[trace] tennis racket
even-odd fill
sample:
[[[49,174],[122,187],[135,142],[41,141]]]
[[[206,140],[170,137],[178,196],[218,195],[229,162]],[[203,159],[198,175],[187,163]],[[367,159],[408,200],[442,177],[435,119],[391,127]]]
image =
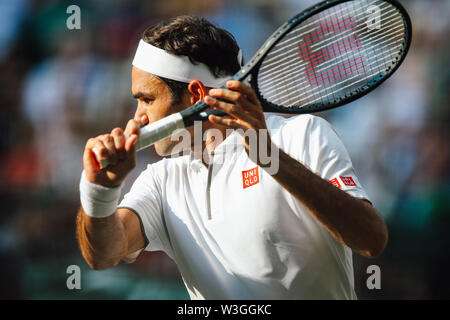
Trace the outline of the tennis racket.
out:
[[[264,111],[270,112],[304,114],[316,112],[338,107],[360,98],[374,89],[391,76],[404,60],[411,42],[411,22],[406,10],[396,0],[328,0],[319,3],[303,11],[286,22],[273,33],[251,59],[230,80],[241,81],[249,77],[250,83],[261,103]],[[202,100],[189,108],[143,127],[136,145],[138,151],[147,147],[171,135],[175,130],[189,127],[196,121],[206,121],[210,114],[227,115],[220,111],[213,109],[206,110],[209,106]],[[102,160],[99,166],[103,168],[109,164]]]

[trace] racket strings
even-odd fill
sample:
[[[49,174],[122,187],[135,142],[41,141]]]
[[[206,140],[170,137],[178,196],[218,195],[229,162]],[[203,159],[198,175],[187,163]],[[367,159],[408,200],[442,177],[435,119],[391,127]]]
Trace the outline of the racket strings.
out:
[[[403,44],[404,28],[404,23],[401,15],[393,5],[377,0],[357,5],[353,2],[345,3],[331,8],[308,20],[286,35],[285,39],[278,43],[262,63],[257,79],[260,94],[268,101],[279,105],[299,107],[318,102],[326,103],[351,93],[361,83],[370,79],[383,72],[397,60]],[[380,19],[383,27],[376,30],[370,30],[367,26],[367,17],[355,19],[365,13],[370,6],[378,3]],[[307,30],[306,26],[314,26]],[[301,38],[297,43],[293,40]],[[304,30],[300,35],[298,30]]]
[[[270,71],[269,67],[278,63],[278,67],[289,63],[291,58],[297,56],[297,51],[291,52],[296,46],[292,46],[290,49],[282,48],[287,52],[282,59],[278,59],[283,55],[275,56],[265,61],[264,67],[269,70],[260,73],[262,79],[264,75],[269,73]],[[325,42],[324,40],[320,43],[315,44],[310,48],[318,49],[322,49],[326,47],[331,44],[337,43],[342,40],[339,36],[340,35],[336,35],[328,40],[334,39],[335,40],[316,48],[316,46]],[[385,17],[389,19],[385,22],[391,22],[393,17],[395,19],[399,17],[396,15],[392,15],[388,17]],[[342,34],[351,35],[355,35],[357,31],[353,31],[350,33],[346,33],[349,31],[346,31]],[[366,38],[370,35],[367,34],[360,37],[359,40]],[[275,60],[274,62],[265,64],[271,60]],[[280,64],[281,61],[286,61]],[[382,32],[381,31],[375,33]],[[272,52],[269,53],[272,54]]]
[[[395,26],[397,27],[390,29],[391,32],[386,33],[368,41],[362,42],[360,44],[365,46],[374,44],[376,40],[377,41],[389,36],[391,38],[381,41],[377,43],[378,46],[385,43],[389,43],[393,37],[403,37],[403,24]],[[346,52],[344,52],[336,56],[317,65],[316,67],[320,67],[320,69],[316,70],[316,73],[320,72],[330,67],[338,65],[341,61]],[[275,81],[283,77],[291,79],[296,76],[302,72],[312,69],[298,68],[303,67],[307,64],[303,64],[294,71],[286,73],[284,72],[274,76],[270,77],[271,81]],[[364,47],[360,53],[367,53],[369,49],[373,49],[368,47]],[[265,93],[270,93],[277,89],[276,88],[270,88],[269,86]],[[308,80],[304,80],[299,83],[301,85],[305,84]],[[269,78],[268,76],[258,78],[261,80]],[[281,89],[283,86],[277,88]],[[268,81],[266,84],[270,84]]]
[[[281,41],[275,46],[280,48],[278,49],[273,49],[270,53],[274,54],[280,51],[284,51],[284,47],[288,46],[288,42],[295,40],[297,40],[302,37],[306,35],[315,29],[317,30],[318,27],[313,27],[313,28],[302,33],[298,35],[294,35],[300,30],[304,30],[306,26],[300,26],[293,30],[289,33],[287,39]],[[313,22],[307,24],[307,26],[313,25],[318,23],[318,22],[336,15],[336,14],[344,11],[344,7],[340,9],[335,11],[318,19],[316,17],[312,18]],[[383,10],[387,8],[391,8],[391,12],[396,9],[388,5],[384,6],[380,5],[380,9]],[[359,8],[362,10],[367,9],[377,1],[374,1],[366,6]],[[361,11],[353,17],[358,17],[367,12]],[[272,59],[268,59],[269,62]],[[274,59],[276,58],[278,57],[274,57]]]
[[[361,60],[354,65],[359,66],[357,70],[364,68],[364,73],[371,72],[369,71],[379,70],[379,62],[384,59],[383,55],[387,52],[383,52],[373,57],[371,63],[366,63],[366,60]],[[318,91],[316,90],[306,90],[301,93],[303,94],[297,94],[295,91],[295,98],[309,99],[314,95],[307,95],[311,92],[315,94],[321,94],[330,89],[340,86],[343,83],[337,83],[333,85],[324,89]],[[294,92],[286,94],[287,89],[281,90],[272,96],[272,99],[280,95],[284,95],[286,99],[291,99]],[[394,51],[400,48],[392,48],[388,51]],[[317,101],[317,98],[313,101],[307,101],[310,103]],[[357,75],[353,77],[347,80],[350,80],[360,75]],[[325,85],[334,81],[329,80]],[[328,79],[332,76],[329,76],[324,79]],[[359,58],[355,58],[354,60],[359,60]],[[322,96],[322,98],[326,98],[327,96]],[[349,69],[348,65],[345,70]],[[369,77],[373,77],[370,74]],[[287,88],[287,86],[283,87]]]
[[[371,74],[367,76],[357,80],[358,81],[353,82],[342,87],[342,84],[343,83],[336,84],[327,88],[323,90],[317,91],[309,90],[311,91],[305,91],[303,95],[292,97],[292,93],[284,96],[289,101],[293,99],[293,98],[298,99],[296,98],[302,97],[302,99],[308,99],[313,97],[318,94],[320,94],[320,97],[308,101],[308,103],[313,103],[319,101],[320,99],[324,99],[333,94],[343,89],[345,89],[356,84],[373,77],[375,75]],[[381,53],[378,55],[376,55],[381,57],[375,60],[371,64],[363,66],[366,68],[372,66],[372,68],[365,69],[365,73],[372,71],[379,71],[379,63],[385,58],[381,56],[385,54],[386,53]],[[341,86],[336,90],[331,92],[326,95],[321,95],[328,90],[338,87]],[[348,81],[361,76],[358,74],[347,79]],[[313,92],[312,94],[305,96],[307,94]],[[363,67],[361,67],[356,70],[362,69]]]
[[[390,29],[386,31],[391,31],[391,32],[387,33],[383,30],[384,31],[379,31],[371,35],[370,34],[366,34],[358,38],[360,39],[358,46],[372,44],[376,41],[385,38],[386,36],[390,36],[394,34],[392,31],[399,30],[402,31],[397,33],[403,35],[403,28],[404,26],[402,21],[397,21],[392,24]],[[262,69],[264,68],[264,72],[259,73],[259,79],[262,80],[266,79],[270,76],[272,81],[280,77],[285,73],[280,72],[277,76],[274,76],[270,69],[265,64]],[[331,59],[326,60],[317,65],[322,66],[327,63],[331,64],[333,62],[338,59],[342,58],[342,54],[336,56]],[[277,66],[277,68],[287,66],[293,62],[290,61],[285,61]],[[322,57],[327,53],[324,53],[316,57],[310,62],[313,62]],[[298,63],[297,68],[305,67],[307,63],[299,64]],[[338,43],[342,39],[337,39],[329,44],[334,44]],[[316,49],[323,49],[327,47],[327,44]],[[298,54],[295,52],[292,55],[294,56]],[[360,41],[364,39],[366,41]],[[376,36],[372,35],[376,34]]]
[[[293,56],[297,56],[297,51],[291,52],[292,49],[297,47],[297,45],[291,45],[291,47],[282,45],[280,43],[275,46],[282,46],[277,50],[271,51],[268,55],[264,62],[265,63],[264,67],[267,68],[282,61],[286,61],[286,63],[289,63]],[[331,39],[335,39],[334,42],[337,42],[341,40],[340,35],[336,33],[332,38],[323,40],[323,41],[315,44],[310,47],[314,48],[318,45],[325,43],[326,44],[317,49],[322,49],[328,45],[326,41]],[[282,50],[286,53],[278,55],[274,54],[279,51]],[[385,18],[391,18],[393,17],[397,19],[398,15],[392,15]],[[390,12],[395,11],[395,8],[391,8],[388,12],[385,12],[385,14]],[[352,30],[353,31],[347,35],[353,35],[357,32]],[[265,72],[261,71],[261,75],[265,74],[270,72],[268,71]],[[362,21],[367,18],[364,18],[360,20],[359,19],[358,23]],[[344,33],[345,35],[350,30],[345,30]],[[268,63],[273,60],[275,62]],[[383,17],[384,13],[380,16]],[[281,60],[280,57],[284,57]],[[269,57],[273,55],[273,57]],[[390,21],[385,21],[388,22]]]

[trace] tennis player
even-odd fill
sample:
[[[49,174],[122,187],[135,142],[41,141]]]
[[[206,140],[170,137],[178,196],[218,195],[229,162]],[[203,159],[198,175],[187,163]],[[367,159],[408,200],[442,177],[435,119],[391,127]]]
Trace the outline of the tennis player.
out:
[[[359,182],[346,149],[329,123],[317,116],[301,115],[288,118],[263,113],[261,105],[251,87],[236,81],[226,81],[227,89],[213,89],[240,69],[241,57],[239,49],[232,35],[202,19],[189,16],[181,16],[145,30],[135,54],[132,69],[132,93],[138,103],[134,119],[129,121],[125,129],[116,128],[109,133],[88,140],[84,152],[84,168],[80,184],[81,207],[77,218],[77,233],[82,255],[92,268],[98,270],[114,267],[121,261],[132,263],[143,250],[151,251],[162,250],[176,262],[191,299],[355,299],[352,259],[352,250],[368,258],[376,257],[382,253],[387,242],[387,228]],[[170,157],[179,141],[167,138],[155,144],[156,153],[166,158],[147,167],[136,180],[131,189],[119,203],[122,182],[136,165],[135,143],[141,126],[158,120],[189,107],[202,99],[210,106],[228,113],[227,117],[211,116],[203,124],[201,133],[205,136],[200,153],[196,152],[177,157]],[[270,175],[259,157],[249,157],[257,146],[272,155],[277,153],[278,170]],[[109,161],[110,166],[101,170],[92,155],[94,147],[101,159]],[[258,132],[257,143],[252,143],[243,133],[247,130]],[[211,130],[222,133],[223,141],[210,134]]]

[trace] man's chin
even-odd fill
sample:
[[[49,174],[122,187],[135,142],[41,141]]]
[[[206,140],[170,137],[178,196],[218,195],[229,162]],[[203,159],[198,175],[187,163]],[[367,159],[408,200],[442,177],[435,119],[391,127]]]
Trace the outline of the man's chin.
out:
[[[168,157],[178,155],[183,152],[184,149],[179,147],[180,146],[172,145],[167,145],[161,146],[156,144],[155,146],[155,150],[157,154],[161,157]]]
[[[166,157],[171,155],[170,151],[164,148],[157,148],[155,145],[155,150],[158,156],[162,157]]]

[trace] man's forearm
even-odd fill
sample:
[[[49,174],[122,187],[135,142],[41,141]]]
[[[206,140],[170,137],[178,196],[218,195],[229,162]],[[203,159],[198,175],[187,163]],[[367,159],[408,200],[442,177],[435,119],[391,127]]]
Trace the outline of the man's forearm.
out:
[[[339,241],[362,255],[369,257],[375,257],[381,254],[387,242],[387,229],[383,220],[373,206],[367,202],[353,197],[345,192],[337,188],[312,172],[299,162],[291,157],[280,149],[279,152],[279,171],[273,177],[279,183],[299,201],[309,212],[313,216]]]
[[[85,214],[82,207],[80,207],[77,218],[77,236],[81,251],[83,256],[90,267],[96,270],[102,270],[117,265],[120,261],[127,253],[127,239],[123,223],[116,212],[109,216],[102,218],[94,218]]]

